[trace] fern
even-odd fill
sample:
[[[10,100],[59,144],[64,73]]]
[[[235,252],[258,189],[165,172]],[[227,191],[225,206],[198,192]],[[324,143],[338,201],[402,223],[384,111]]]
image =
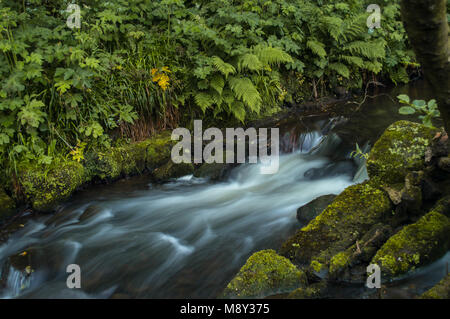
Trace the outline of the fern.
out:
[[[229,77],[229,83],[230,87],[235,94],[236,98],[243,101],[251,110],[255,112],[259,112],[261,106],[262,100],[260,95],[257,89],[254,85],[250,79],[246,78],[234,77]]]
[[[307,46],[313,53],[317,55],[321,58],[324,58],[327,54],[324,48],[325,46],[324,44],[315,40],[311,40],[307,41]]]
[[[215,56],[213,57],[212,58],[212,65],[227,78],[230,74],[235,74],[236,72],[236,70],[234,66],[230,64],[223,61],[220,57]]]

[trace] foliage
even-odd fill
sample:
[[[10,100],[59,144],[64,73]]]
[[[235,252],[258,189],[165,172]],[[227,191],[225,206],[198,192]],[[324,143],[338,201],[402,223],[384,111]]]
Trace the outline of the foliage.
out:
[[[232,119],[242,122],[277,110],[286,102],[308,98],[322,89],[323,94],[337,86],[360,88],[373,75],[381,73],[395,81],[407,81],[406,69],[413,63],[400,21],[398,1],[377,1],[383,8],[382,28],[369,35],[366,24],[368,1],[245,0],[141,0],[81,1],[81,29],[69,29],[66,25],[68,0],[38,0],[28,1],[0,0],[0,168],[9,175],[16,170],[18,163],[37,162],[43,165],[55,164],[61,157],[72,157],[80,161],[93,149],[109,147],[115,135],[139,140],[159,130],[180,125],[189,125],[195,117],[223,122]]]
[[[440,116],[440,114],[436,100],[433,99],[427,102],[424,100],[415,100],[411,103],[409,95],[400,95],[396,98],[398,98],[400,103],[406,105],[399,108],[399,113],[403,115],[411,115],[416,113],[423,114],[419,116],[425,126],[429,127],[433,127],[432,119]]]

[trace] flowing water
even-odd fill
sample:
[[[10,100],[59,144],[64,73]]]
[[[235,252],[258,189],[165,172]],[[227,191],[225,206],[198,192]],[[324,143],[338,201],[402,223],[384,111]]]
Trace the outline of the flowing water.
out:
[[[367,148],[396,117],[392,104],[385,103],[377,124],[370,122],[370,134],[355,134],[352,125],[341,118],[329,118],[322,116],[289,119],[280,125],[284,154],[280,157],[280,171],[274,175],[260,175],[258,165],[243,165],[232,170],[226,180],[214,183],[188,175],[161,185],[152,183],[144,176],[118,182],[112,185],[93,186],[77,194],[54,215],[30,218],[21,230],[15,233],[0,248],[0,296],[4,298],[100,298],[121,297],[144,298],[213,298],[218,296],[228,282],[254,251],[270,248],[277,249],[285,239],[301,226],[295,216],[297,208],[322,195],[337,194],[350,185],[364,180],[367,176],[361,164],[349,157],[356,141]],[[82,289],[68,289],[66,268],[71,263],[81,267]],[[436,270],[427,270],[421,278],[425,278],[419,290],[436,282],[444,275],[436,275]],[[361,288],[342,288],[336,296],[361,296]],[[373,106],[369,103],[369,111],[360,113],[360,122],[364,121]],[[443,266],[441,261],[433,267]],[[405,287],[411,283],[407,282],[400,286]]]

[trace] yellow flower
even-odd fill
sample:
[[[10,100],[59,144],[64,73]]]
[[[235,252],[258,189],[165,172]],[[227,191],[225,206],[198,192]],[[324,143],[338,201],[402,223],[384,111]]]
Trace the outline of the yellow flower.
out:
[[[159,69],[154,68],[151,70],[151,75],[154,76],[156,72],[157,74],[158,70]]]
[[[170,69],[168,67],[164,66],[163,68],[162,66],[162,71],[167,73],[171,73]]]

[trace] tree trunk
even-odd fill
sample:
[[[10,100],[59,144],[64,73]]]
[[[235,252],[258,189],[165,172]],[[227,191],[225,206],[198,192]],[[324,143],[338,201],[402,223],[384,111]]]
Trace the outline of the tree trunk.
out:
[[[425,78],[430,84],[439,106],[439,109],[447,132],[450,133],[450,89],[449,76],[450,72],[449,53],[449,33],[446,11],[446,6],[447,0],[402,0],[401,5],[402,18],[411,44],[416,54],[418,60],[422,66]]]

